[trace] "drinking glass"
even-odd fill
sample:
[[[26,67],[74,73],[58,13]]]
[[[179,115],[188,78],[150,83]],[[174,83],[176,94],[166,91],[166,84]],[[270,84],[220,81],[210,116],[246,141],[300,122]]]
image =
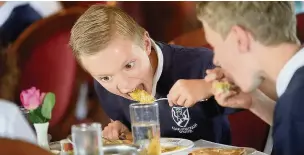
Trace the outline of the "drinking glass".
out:
[[[84,124],[74,125],[72,127],[72,137],[74,152],[75,155],[103,155],[102,144],[102,128],[100,123],[82,123]]]
[[[155,102],[151,104],[144,104],[134,103],[129,106],[130,111],[130,115],[132,128],[133,142],[141,148],[142,152],[142,154],[149,155],[159,155],[161,154],[160,141],[160,134],[159,113],[159,109],[158,104],[159,103]]]

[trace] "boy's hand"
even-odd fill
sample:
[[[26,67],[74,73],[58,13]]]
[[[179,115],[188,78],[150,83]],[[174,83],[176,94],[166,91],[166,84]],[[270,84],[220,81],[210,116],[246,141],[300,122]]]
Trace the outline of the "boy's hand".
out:
[[[232,78],[231,80],[230,75],[221,68],[217,67],[217,68],[207,70],[206,72],[207,74],[204,79],[208,82],[214,82],[215,80],[218,81],[224,81],[222,80],[232,82]]]
[[[207,75],[206,74],[205,80],[208,82],[213,83],[217,81],[228,81],[231,85],[231,90],[223,92],[219,91],[215,88],[213,86],[212,91],[213,93],[215,98],[219,105],[224,106],[222,107],[241,108],[248,109],[251,107],[252,103],[252,95],[249,93],[245,93],[240,90],[237,86],[233,84],[233,82],[228,73],[226,73],[223,69],[219,68],[214,68],[216,69],[208,70],[206,71]]]
[[[122,123],[119,121],[111,121],[111,123],[107,124],[109,125],[105,127],[102,134],[103,134],[103,138],[104,137],[111,140],[118,140],[120,135],[120,134],[128,132],[130,132],[126,126]]]
[[[169,93],[167,97],[168,97],[168,101],[170,106],[177,105],[186,107],[190,107],[192,106],[199,101],[205,99],[210,98],[208,97],[212,96],[211,87],[211,83],[206,82],[204,79],[197,79],[195,80],[179,80],[174,84]]]
[[[226,92],[219,92],[214,94],[216,100],[218,104],[224,107],[236,108],[249,109],[252,105],[252,95],[249,93],[245,93],[239,90],[239,89],[237,90],[233,90]]]

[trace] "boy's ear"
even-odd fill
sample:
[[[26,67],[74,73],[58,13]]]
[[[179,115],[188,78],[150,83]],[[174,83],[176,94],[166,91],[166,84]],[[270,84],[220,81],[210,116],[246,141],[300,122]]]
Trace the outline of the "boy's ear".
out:
[[[148,33],[146,30],[144,33],[144,39],[143,37],[144,43],[144,49],[147,55],[150,55],[151,53],[151,45],[152,47],[151,38],[150,38]]]

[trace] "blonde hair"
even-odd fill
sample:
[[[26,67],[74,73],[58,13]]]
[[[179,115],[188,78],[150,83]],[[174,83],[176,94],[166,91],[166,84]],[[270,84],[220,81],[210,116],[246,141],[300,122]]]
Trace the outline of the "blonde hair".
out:
[[[12,101],[15,101],[15,94],[19,80],[19,69],[17,63],[17,58],[15,54],[16,53],[10,52],[6,49],[0,49],[0,57],[1,65],[0,84],[0,98]]]
[[[93,5],[79,18],[71,30],[70,45],[73,49],[73,53],[79,62],[79,55],[91,55],[96,53],[107,47],[110,42],[118,35],[129,39],[136,42],[142,49],[144,44],[143,39],[145,30],[140,26],[128,15],[124,12],[118,8],[110,6],[102,5]]]
[[[221,34],[221,36],[225,39],[233,25],[237,25],[243,28],[248,31],[253,35],[254,39],[265,45],[276,45],[284,42],[289,43],[300,43],[296,35],[296,17],[294,11],[294,6],[293,2],[279,1],[261,1],[257,2],[253,1],[242,1],[220,2],[211,2],[198,2],[196,7],[199,20],[206,22],[212,29]]]

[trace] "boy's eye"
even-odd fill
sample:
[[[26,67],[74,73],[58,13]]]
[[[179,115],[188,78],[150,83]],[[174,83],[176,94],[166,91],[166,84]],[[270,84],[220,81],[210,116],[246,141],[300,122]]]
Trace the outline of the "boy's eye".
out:
[[[129,69],[134,68],[132,67],[136,64],[135,63],[134,61],[129,63],[125,66],[128,70]]]
[[[104,82],[107,82],[111,80],[113,78],[110,76],[106,76],[104,77],[100,77],[100,80]]]

